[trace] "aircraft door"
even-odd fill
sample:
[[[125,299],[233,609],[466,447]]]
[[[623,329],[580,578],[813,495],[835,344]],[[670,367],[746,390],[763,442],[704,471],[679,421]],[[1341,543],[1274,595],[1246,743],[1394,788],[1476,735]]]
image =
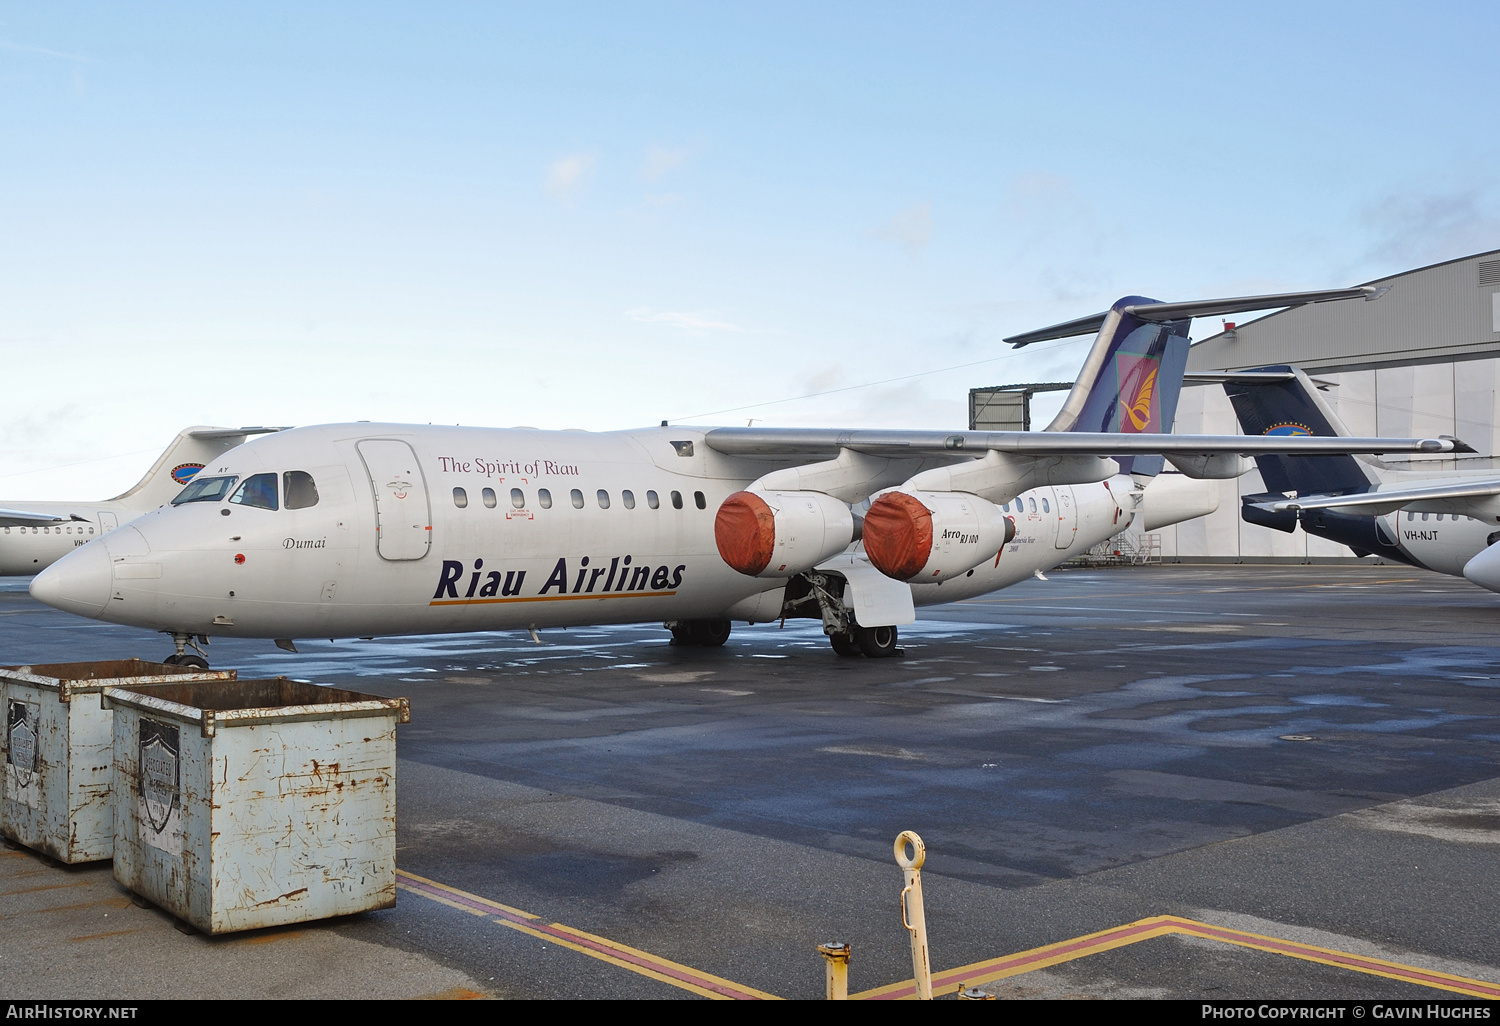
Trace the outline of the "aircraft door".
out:
[[[1059,486],[1054,489],[1057,505],[1057,533],[1055,545],[1056,549],[1066,549],[1071,546],[1077,534],[1078,516],[1074,492],[1070,486]]]
[[[384,559],[393,561],[421,559],[427,554],[431,540],[431,517],[429,500],[424,478],[414,452],[406,442],[390,439],[363,439],[356,444],[371,482],[376,504],[378,554]]]
[[[107,533],[117,528],[118,524],[116,516],[113,512],[104,511],[100,511],[98,515],[100,534]]]

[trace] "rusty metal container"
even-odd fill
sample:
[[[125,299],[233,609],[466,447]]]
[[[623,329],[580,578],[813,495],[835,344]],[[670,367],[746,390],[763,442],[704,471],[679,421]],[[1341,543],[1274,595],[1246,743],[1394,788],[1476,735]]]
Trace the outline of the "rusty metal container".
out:
[[[111,858],[113,849],[112,766],[112,713],[101,707],[101,692],[108,687],[151,684],[175,680],[234,680],[236,671],[208,671],[131,659],[0,667],[0,704],[6,715],[3,762],[4,778],[0,794],[0,834],[67,864]]]
[[[391,907],[395,904],[395,778],[396,724],[410,721],[407,698],[389,699],[280,678],[108,688],[103,703],[113,709],[114,801],[114,879],[205,933],[216,934],[275,926]]]

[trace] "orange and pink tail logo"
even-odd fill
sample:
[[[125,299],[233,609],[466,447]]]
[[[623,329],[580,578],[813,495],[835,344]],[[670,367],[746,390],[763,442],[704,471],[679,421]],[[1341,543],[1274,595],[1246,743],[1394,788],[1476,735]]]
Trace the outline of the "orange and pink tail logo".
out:
[[[1158,361],[1148,358],[1129,358],[1122,355],[1119,359],[1120,380],[1121,386],[1119,404],[1121,408],[1120,431],[1126,433],[1156,432],[1161,430],[1155,407],[1156,387],[1159,365]],[[1130,396],[1128,403],[1123,396]]]

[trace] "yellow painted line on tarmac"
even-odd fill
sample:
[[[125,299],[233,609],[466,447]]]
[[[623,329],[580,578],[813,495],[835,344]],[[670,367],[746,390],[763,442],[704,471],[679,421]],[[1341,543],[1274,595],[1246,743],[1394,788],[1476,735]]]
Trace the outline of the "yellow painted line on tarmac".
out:
[[[397,886],[401,889],[486,919],[542,940],[548,941],[661,982],[713,999],[777,999],[776,995],[755,989],[560,923],[547,924],[533,914],[397,869]]]
[[[1174,916],[1156,916],[1076,938],[932,974],[933,995],[955,993],[962,987],[973,987],[1158,937],[1179,934],[1218,941],[1428,987],[1491,1000],[1500,999],[1500,985],[1369,957],[1212,925]],[[914,999],[915,981],[910,980],[849,995],[851,999]]]

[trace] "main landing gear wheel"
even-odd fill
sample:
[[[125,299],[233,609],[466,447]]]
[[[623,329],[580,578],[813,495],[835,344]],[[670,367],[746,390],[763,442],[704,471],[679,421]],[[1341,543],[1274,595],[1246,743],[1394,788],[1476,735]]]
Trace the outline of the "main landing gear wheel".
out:
[[[205,670],[210,668],[208,661],[200,656],[191,654],[178,655],[174,654],[163,659],[163,664]]]
[[[729,638],[731,631],[731,622],[725,619],[675,621],[670,628],[673,637],[672,644],[680,646],[694,646],[713,647],[722,646]]]
[[[829,634],[830,643],[836,654],[842,657],[854,657],[860,655],[861,651],[857,642],[850,634],[842,633]]]
[[[897,653],[897,628],[893,626],[868,627],[854,626],[853,631],[855,640],[859,648],[867,657],[874,658],[890,657]]]

